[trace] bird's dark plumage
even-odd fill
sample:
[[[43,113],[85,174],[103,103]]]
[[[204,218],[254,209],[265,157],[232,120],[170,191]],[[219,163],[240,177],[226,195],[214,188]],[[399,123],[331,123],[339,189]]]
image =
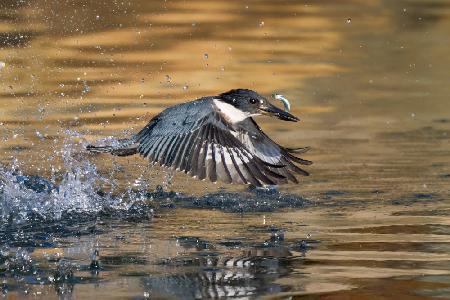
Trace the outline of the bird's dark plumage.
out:
[[[152,162],[182,171],[201,180],[208,179],[214,182],[219,180],[228,183],[251,184],[257,186],[283,184],[289,181],[299,183],[294,174],[308,175],[308,173],[296,165],[308,165],[312,162],[296,157],[292,154],[306,152],[308,148],[291,149],[282,147],[269,138],[260,128],[251,116],[259,114],[257,106],[274,108],[265,102],[265,98],[250,90],[233,90],[227,93],[214,97],[206,97],[190,102],[170,107],[156,116],[138,133],[130,139],[119,141],[118,145],[101,147],[93,146],[87,146],[91,152],[107,152],[117,155],[129,155],[138,153]],[[273,113],[280,118],[286,117],[290,120],[298,120],[293,116],[280,110]],[[248,100],[255,108],[241,108]],[[246,99],[246,91],[259,102]],[[236,100],[237,104],[233,103],[233,95],[237,95],[243,98]],[[223,95],[227,97],[226,102],[222,99]]]

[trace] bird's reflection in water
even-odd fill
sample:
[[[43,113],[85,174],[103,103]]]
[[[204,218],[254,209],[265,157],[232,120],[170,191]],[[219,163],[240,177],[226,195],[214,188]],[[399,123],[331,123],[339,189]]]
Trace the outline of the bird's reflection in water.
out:
[[[255,295],[277,293],[288,290],[288,287],[277,284],[276,280],[289,274],[293,271],[293,262],[298,267],[299,256],[294,256],[291,250],[297,250],[299,243],[287,243],[275,233],[270,238],[262,243],[254,245],[241,251],[241,255],[231,256],[221,255],[214,251],[214,245],[203,240],[197,239],[199,247],[191,244],[196,238],[183,238],[180,244],[187,248],[191,246],[191,250],[197,251],[195,257],[180,257],[173,260],[167,260],[163,263],[168,266],[166,275],[153,275],[142,279],[144,287],[150,298],[157,297],[163,297],[183,299],[201,299],[230,297],[247,298]]]

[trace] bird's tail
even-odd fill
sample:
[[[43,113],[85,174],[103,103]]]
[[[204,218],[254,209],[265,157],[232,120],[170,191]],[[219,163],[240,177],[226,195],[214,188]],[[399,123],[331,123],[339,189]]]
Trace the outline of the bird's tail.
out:
[[[86,150],[92,153],[109,153],[116,156],[126,156],[133,155],[137,153],[138,153],[138,147],[134,140],[130,139],[125,139],[116,141],[111,145],[98,146],[92,145],[87,145]]]

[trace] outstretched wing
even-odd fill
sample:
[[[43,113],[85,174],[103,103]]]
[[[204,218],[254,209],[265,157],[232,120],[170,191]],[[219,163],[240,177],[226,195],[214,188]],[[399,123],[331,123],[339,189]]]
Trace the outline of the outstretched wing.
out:
[[[286,148],[281,146],[268,137],[251,117],[240,123],[240,129],[238,132],[237,138],[241,143],[246,145],[246,147],[251,154],[258,157],[266,163],[278,166],[283,166],[275,168],[270,167],[271,170],[283,176],[285,178],[276,183],[287,183],[288,180],[298,184],[298,181],[294,175],[294,174],[298,174],[306,176],[310,174],[296,165],[309,165],[313,163],[311,161],[305,160],[293,155],[293,153],[304,153],[308,151],[309,147],[299,148]]]
[[[307,175],[307,173],[296,166],[293,162],[297,162],[288,150],[279,146],[268,138],[251,119],[248,125],[245,121],[243,126],[234,127],[228,123],[213,109],[211,101],[204,99],[170,108],[153,119],[135,138],[139,145],[138,152],[152,162],[183,171],[201,180],[208,178],[214,182],[218,180],[228,183],[252,184],[256,186],[280,184],[289,181],[298,182],[291,172]]]

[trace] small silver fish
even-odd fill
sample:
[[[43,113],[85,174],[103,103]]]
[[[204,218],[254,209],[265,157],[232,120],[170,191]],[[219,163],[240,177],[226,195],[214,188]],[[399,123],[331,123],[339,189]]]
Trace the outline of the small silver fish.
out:
[[[280,94],[276,94],[276,93],[272,95],[273,98],[282,102],[284,106],[284,108],[286,112],[290,112],[290,108],[291,108],[289,100],[282,95]]]

